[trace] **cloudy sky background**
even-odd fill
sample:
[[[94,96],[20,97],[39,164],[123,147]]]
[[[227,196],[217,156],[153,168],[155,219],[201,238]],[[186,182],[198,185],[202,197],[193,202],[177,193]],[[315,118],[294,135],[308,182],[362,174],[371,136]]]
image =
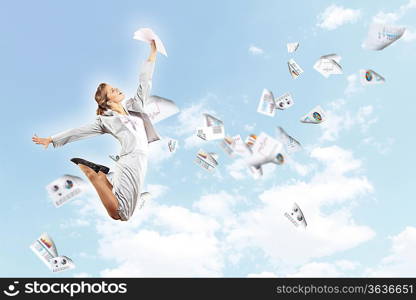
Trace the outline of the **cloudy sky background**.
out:
[[[414,215],[414,138],[414,74],[416,42],[416,1],[347,1],[323,1],[208,1],[204,2],[80,1],[16,1],[1,4],[0,15],[2,128],[0,181],[2,185],[0,276],[73,276],[77,277],[102,276],[264,276],[416,276],[416,227]],[[82,157],[112,167],[108,155],[117,153],[119,145],[108,135],[67,145],[62,148],[45,150],[31,143],[31,134],[46,136],[93,121],[96,107],[93,95],[99,82],[108,82],[130,95],[135,91],[140,64],[148,55],[148,46],[131,38],[139,27],[152,27],[164,41],[169,57],[158,57],[152,93],[175,100],[182,113],[155,125],[161,136],[179,139],[179,149],[174,155],[168,152],[166,139],[152,144],[145,189],[155,197],[125,223],[111,220],[93,190],[59,208],[54,208],[44,186],[64,174],[83,175],[68,159]],[[220,148],[217,141],[205,142],[193,136],[204,112],[210,112],[224,121],[227,135],[246,135],[263,132],[276,137],[276,126],[281,126],[305,147],[282,166],[268,166],[262,179],[254,180],[240,160],[229,158]],[[43,232],[48,232],[54,240],[60,254],[72,258],[77,266],[75,270],[53,275],[28,247]],[[406,26],[405,37],[381,51],[368,51],[361,46],[373,21]],[[291,92],[296,104],[272,118],[257,113],[256,108],[263,88],[268,88],[276,95]],[[344,74],[324,78],[311,67],[319,57],[331,53],[340,54]],[[219,166],[214,174],[207,173],[192,161],[199,148],[219,153]],[[298,230],[283,215],[294,201],[300,205],[309,224],[306,230]],[[300,123],[298,119],[319,103],[327,113],[328,121],[320,125]],[[387,79],[384,85],[361,87],[358,71],[363,68],[373,69]],[[305,70],[296,81],[289,76],[286,63],[291,57]],[[287,54],[286,42],[300,41],[298,52]]]

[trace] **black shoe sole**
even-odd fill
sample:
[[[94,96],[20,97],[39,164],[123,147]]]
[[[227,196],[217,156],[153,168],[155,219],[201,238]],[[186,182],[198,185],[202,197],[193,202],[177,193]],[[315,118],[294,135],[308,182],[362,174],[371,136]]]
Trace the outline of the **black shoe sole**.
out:
[[[72,158],[71,161],[77,165],[80,164],[84,165],[92,169],[97,173],[100,171],[104,173],[104,174],[108,174],[110,169],[108,167],[101,165],[99,165],[81,158]]]

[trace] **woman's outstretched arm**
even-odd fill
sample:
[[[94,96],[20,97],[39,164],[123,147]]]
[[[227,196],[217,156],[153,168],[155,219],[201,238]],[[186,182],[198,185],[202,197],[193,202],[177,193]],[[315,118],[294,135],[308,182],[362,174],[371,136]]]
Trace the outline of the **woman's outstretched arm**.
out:
[[[50,137],[46,138],[42,138],[38,137],[35,133],[33,137],[32,136],[32,141],[36,144],[38,144],[43,145],[45,149],[47,149],[49,145],[52,141],[52,138]]]
[[[41,138],[35,135],[32,137],[32,141],[37,144],[43,145],[46,149],[51,142],[54,147],[62,146],[68,143],[94,136],[105,133],[104,129],[101,124],[101,122],[97,116],[96,122],[89,124],[76,128],[67,130],[57,134],[51,136],[47,138]]]

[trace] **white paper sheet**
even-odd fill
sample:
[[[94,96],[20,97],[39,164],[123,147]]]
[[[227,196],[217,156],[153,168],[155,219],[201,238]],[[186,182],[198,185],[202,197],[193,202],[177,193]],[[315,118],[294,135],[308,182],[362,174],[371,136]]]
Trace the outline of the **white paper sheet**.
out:
[[[52,258],[50,261],[51,268],[53,272],[61,272],[67,270],[74,269],[75,267],[75,265],[71,259],[65,256],[57,256],[59,257]]]
[[[275,99],[275,104],[276,108],[280,110],[284,110],[294,105],[294,101],[292,96],[290,93],[286,93],[282,95]]]
[[[318,105],[304,116],[300,121],[304,123],[309,123],[318,124],[326,120],[326,115],[323,109]]]
[[[285,212],[284,216],[288,218],[291,222],[291,223],[297,227],[299,227],[300,226],[305,228],[306,230],[307,224],[305,217],[299,206],[295,203],[294,203],[291,210]]]
[[[302,149],[300,142],[299,142],[291,136],[288,134],[286,132],[282,127],[278,127],[279,134],[279,138],[280,140],[284,145],[288,154],[291,154],[298,151]]]
[[[170,152],[176,152],[177,144],[177,140],[173,139],[169,139],[168,142],[168,148]]]
[[[66,270],[75,268],[75,265],[71,259],[65,256],[58,256],[58,252],[54,242],[50,236],[46,233],[42,233],[40,237],[29,247],[51,271],[56,272],[60,272]]]
[[[211,172],[214,171],[218,164],[217,160],[218,158],[217,154],[212,152],[207,152],[201,149],[198,152],[194,161],[197,164],[202,168],[206,170]]]
[[[52,270],[52,267],[50,263],[50,260],[58,256],[58,253],[55,244],[50,236],[46,233],[42,233],[40,237],[31,245],[30,244],[30,249],[35,253],[46,266]]]
[[[288,53],[292,53],[296,51],[298,48],[299,47],[299,43],[297,42],[293,42],[295,43],[287,43],[287,47]]]
[[[405,27],[401,27],[393,25],[384,24],[376,23],[372,23],[369,28],[368,35],[366,39],[363,44],[363,48],[371,50],[381,50],[385,48],[397,40],[402,37],[406,29]]]
[[[271,117],[274,117],[275,113],[275,104],[274,97],[272,92],[266,89],[263,89],[261,97],[259,100],[259,103],[257,108],[257,112]]]
[[[291,77],[295,79],[300,76],[303,72],[302,68],[292,59],[291,58],[288,62],[288,66]]]
[[[166,56],[167,56],[167,53],[162,41],[161,40],[153,31],[152,29],[148,28],[139,28],[134,34],[133,39],[143,41],[150,44],[150,43],[153,39],[155,42],[157,51],[162,54]]]
[[[223,139],[225,136],[225,130],[223,122],[219,119],[213,116],[207,113],[203,114],[203,122],[204,126],[198,127],[197,130],[197,136],[204,140],[210,141],[209,140]]]
[[[381,75],[370,69],[361,69],[360,72],[360,81],[362,84],[363,85],[367,85],[382,84],[385,82],[385,78],[381,76]]]
[[[322,75],[327,78],[331,75],[339,74],[343,74],[342,68],[340,64],[339,63],[341,59],[340,55],[334,54],[328,54],[330,55],[325,55],[320,57],[313,67],[317,71]]]
[[[155,124],[179,112],[179,108],[176,105],[174,101],[159,96],[153,95],[149,97],[149,98],[144,108],[144,112],[148,115],[153,124]]]
[[[251,166],[255,166],[257,167],[267,163],[283,164],[285,160],[285,156],[283,146],[283,144],[266,134],[267,133],[262,132],[259,136],[258,135],[254,144],[251,149],[252,151],[252,155],[246,158],[246,162]]]
[[[85,182],[80,177],[69,175],[64,175],[55,180],[46,186],[47,191],[49,196],[52,200],[55,207],[59,207],[66,203],[70,200],[83,193],[87,190],[87,186]]]

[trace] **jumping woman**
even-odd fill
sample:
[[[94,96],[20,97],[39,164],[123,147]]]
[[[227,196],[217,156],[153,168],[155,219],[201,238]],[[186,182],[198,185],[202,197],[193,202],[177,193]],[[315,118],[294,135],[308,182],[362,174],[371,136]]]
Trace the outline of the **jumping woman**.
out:
[[[50,143],[55,147],[59,147],[71,142],[106,133],[111,134],[121,143],[121,153],[116,157],[114,168],[111,173],[109,168],[80,158],[72,158],[71,161],[77,165],[93,185],[110,217],[116,220],[127,221],[132,215],[139,199],[147,168],[148,144],[159,139],[148,116],[144,111],[149,95],[157,52],[155,43],[153,40],[150,45],[151,49],[149,57],[143,64],[139,79],[139,86],[133,98],[124,101],[125,95],[118,89],[104,82],[99,85],[95,94],[95,99],[98,105],[96,118],[94,123],[62,132],[46,138],[41,138],[34,135],[32,141],[47,148]]]

